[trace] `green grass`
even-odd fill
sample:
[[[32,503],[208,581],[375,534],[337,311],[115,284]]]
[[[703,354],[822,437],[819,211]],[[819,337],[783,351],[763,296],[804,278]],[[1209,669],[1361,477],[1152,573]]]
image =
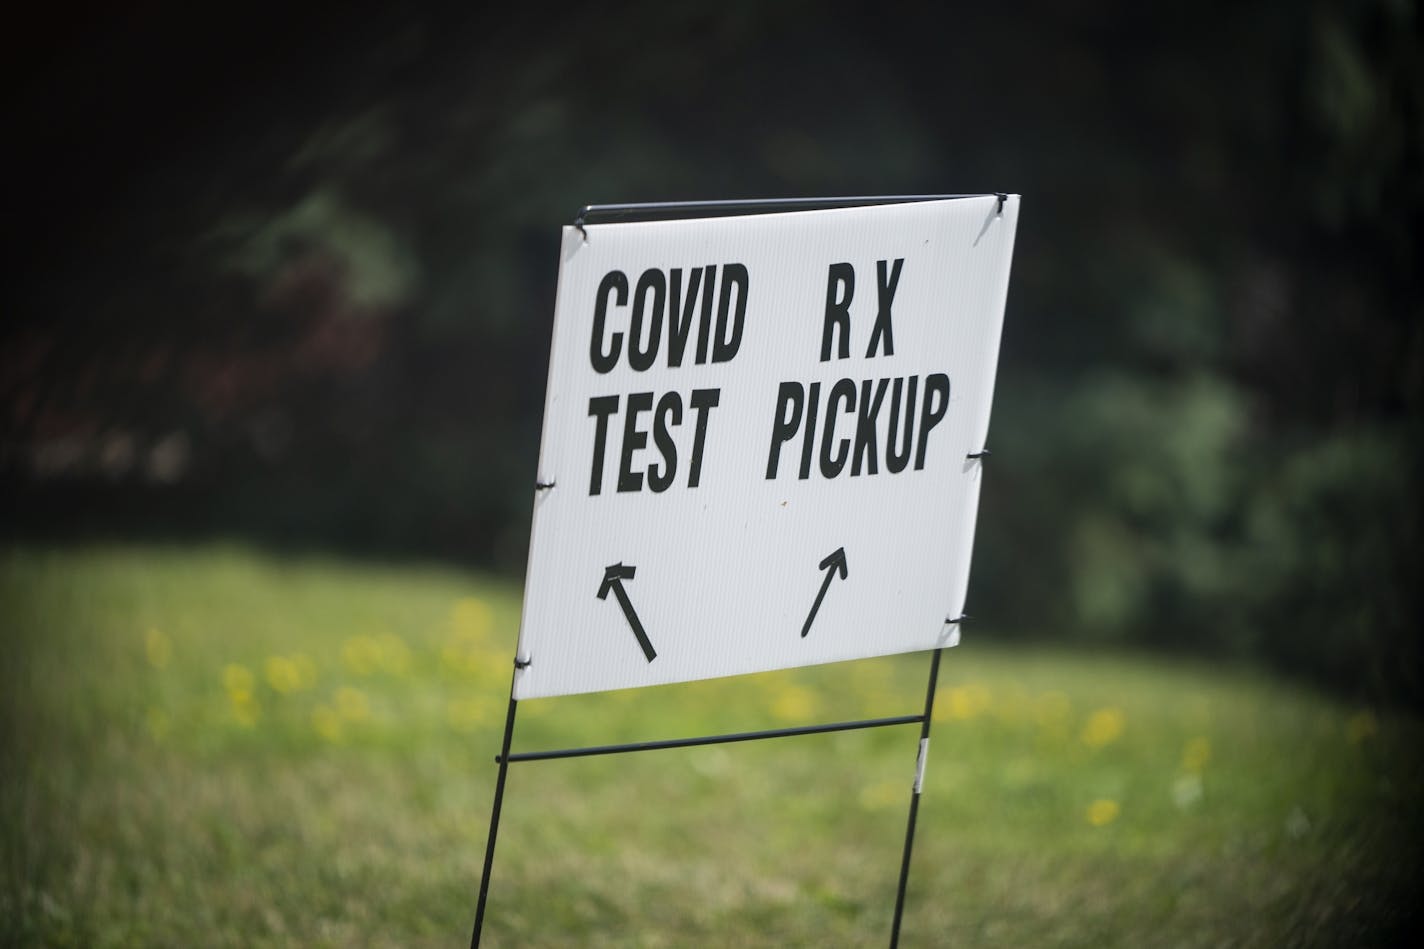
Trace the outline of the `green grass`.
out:
[[[505,582],[448,569],[271,557],[236,548],[109,548],[0,551],[0,740],[0,935],[7,943],[73,945],[463,945],[472,921],[517,624],[518,590]],[[1348,705],[1263,677],[1206,666],[1063,649],[998,649],[973,630],[945,659],[901,945],[1181,946],[1382,943],[1414,932],[1420,864],[1421,721]],[[491,894],[487,946],[879,946],[888,935],[916,742],[912,727],[613,757],[518,764],[512,769]],[[687,735],[918,711],[929,661],[914,655],[728,680],[521,704],[515,747],[525,749]]]

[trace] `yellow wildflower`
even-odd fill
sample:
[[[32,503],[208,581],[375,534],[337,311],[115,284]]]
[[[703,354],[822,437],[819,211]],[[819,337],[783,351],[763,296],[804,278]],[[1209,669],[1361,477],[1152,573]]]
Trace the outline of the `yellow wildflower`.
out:
[[[452,672],[462,674],[473,670],[477,663],[477,659],[470,644],[456,636],[442,645],[440,661],[442,667]]]
[[[1120,807],[1117,801],[1110,799],[1097,799],[1088,806],[1085,816],[1089,824],[1095,827],[1101,827],[1111,823],[1119,817]]]
[[[1201,773],[1211,756],[1211,748],[1209,740],[1204,737],[1196,737],[1187,742],[1183,750],[1181,764],[1183,770],[1192,773]]]
[[[340,687],[335,694],[335,704],[341,719],[354,722],[366,720],[370,715],[368,698],[364,692],[351,687]]]
[[[160,670],[166,667],[171,659],[172,647],[170,639],[160,630],[156,628],[151,628],[146,632],[145,643],[145,649],[147,660],[152,667]]]
[[[377,670],[380,662],[380,645],[374,637],[365,635],[357,635],[346,640],[342,647],[342,658],[348,670],[356,676],[369,676]]]
[[[489,607],[483,600],[473,597],[466,597],[458,600],[452,609],[451,622],[453,632],[476,639],[484,639],[492,629],[492,612]]]
[[[885,781],[865,787],[859,795],[859,801],[863,809],[872,811],[883,810],[899,806],[905,803],[909,797],[908,788],[902,783]]]
[[[942,709],[937,706],[935,715],[936,719],[967,720],[975,718],[990,708],[991,696],[989,690],[983,685],[972,683],[961,687],[950,688],[944,696]]]
[[[230,697],[244,696],[250,699],[255,683],[253,673],[243,665],[235,664],[228,664],[223,671],[223,684]]]
[[[246,729],[255,726],[260,716],[260,709],[250,691],[231,691],[229,695],[232,715],[235,721]]]
[[[771,706],[771,712],[777,718],[788,721],[802,721],[815,714],[819,705],[815,693],[803,687],[793,684],[788,684],[778,692]]]
[[[311,657],[304,654],[295,654],[291,659],[297,674],[297,689],[302,690],[312,689],[315,685],[317,680],[317,667]]]
[[[321,705],[312,710],[312,725],[320,737],[327,741],[333,742],[340,741],[342,734],[341,719],[337,712],[327,705]]]
[[[1100,748],[1117,740],[1122,735],[1125,724],[1125,716],[1121,709],[1109,707],[1094,711],[1086,723],[1081,736],[1082,742],[1092,748]]]
[[[548,718],[557,704],[546,701],[528,701],[519,703],[519,713],[521,718],[526,716],[539,719]]]
[[[385,633],[376,638],[376,653],[378,662],[383,671],[395,675],[404,675],[409,672],[410,660],[410,650],[406,643],[399,637],[389,633]]]
[[[447,721],[452,728],[461,731],[469,731],[473,730],[485,722],[488,717],[487,705],[477,699],[452,699],[447,703],[446,712]]]
[[[272,656],[265,661],[265,678],[273,690],[281,694],[287,694],[299,688],[301,678],[296,663],[287,657],[279,656]]]

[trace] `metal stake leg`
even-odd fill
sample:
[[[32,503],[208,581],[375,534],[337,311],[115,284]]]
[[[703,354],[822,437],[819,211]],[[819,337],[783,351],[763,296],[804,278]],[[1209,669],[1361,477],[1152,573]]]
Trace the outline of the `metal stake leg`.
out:
[[[502,802],[507,776],[517,703],[511,691],[499,760],[499,767],[492,807],[492,811],[481,879],[476,914],[471,941],[471,949],[478,949],[480,943],[502,806]]]
[[[890,949],[897,949],[907,885],[911,862],[911,857],[924,772],[927,756],[933,708],[942,649],[936,649],[933,653],[924,708],[915,775],[909,812],[890,941]]]

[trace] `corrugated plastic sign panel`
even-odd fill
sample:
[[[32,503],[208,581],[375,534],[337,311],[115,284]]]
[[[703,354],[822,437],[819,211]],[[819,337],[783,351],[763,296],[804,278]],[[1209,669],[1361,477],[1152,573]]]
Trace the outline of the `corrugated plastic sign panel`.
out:
[[[983,462],[973,456],[985,446],[1019,201],[987,197],[735,217],[595,225],[564,229],[538,480],[531,539],[513,697],[524,699],[676,682],[953,646],[967,586]]]

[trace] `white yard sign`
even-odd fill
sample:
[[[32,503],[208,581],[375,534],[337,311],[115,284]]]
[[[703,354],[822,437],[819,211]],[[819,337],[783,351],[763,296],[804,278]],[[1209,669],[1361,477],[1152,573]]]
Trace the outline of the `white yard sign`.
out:
[[[952,646],[966,594],[982,467],[976,455],[985,445],[1019,200],[988,197],[760,215],[565,228],[514,694],[523,699],[675,682]]]

